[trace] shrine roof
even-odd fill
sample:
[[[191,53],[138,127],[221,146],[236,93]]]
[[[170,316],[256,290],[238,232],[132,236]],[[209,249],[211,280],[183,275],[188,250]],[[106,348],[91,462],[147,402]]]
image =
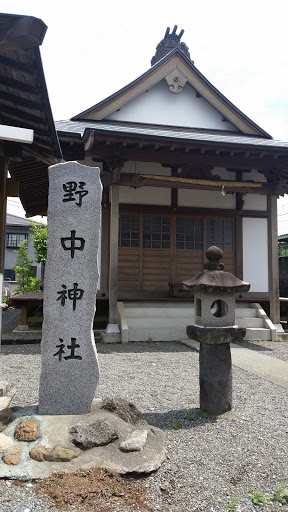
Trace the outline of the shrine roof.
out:
[[[150,69],[118,91],[84,111],[72,117],[72,121],[87,120],[102,120],[115,111],[120,109],[134,98],[145,92],[168,75],[172,71],[177,68],[183,75],[187,77],[188,82],[199,95],[204,98],[220,113],[243,133],[247,133],[266,138],[272,138],[270,135],[247,116],[230,101],[198,70],[193,61],[184,54],[178,46],[153,65]]]
[[[79,137],[84,139],[88,136],[88,132],[93,131],[100,134],[118,134],[121,136],[142,136],[161,139],[176,139],[184,141],[195,141],[213,144],[221,144],[236,145],[250,147],[260,147],[281,150],[288,150],[288,141],[282,141],[252,136],[222,133],[202,131],[195,131],[194,129],[170,127],[150,125],[145,125],[134,123],[122,123],[102,121],[82,121],[62,120],[55,123],[58,133],[79,135]]]

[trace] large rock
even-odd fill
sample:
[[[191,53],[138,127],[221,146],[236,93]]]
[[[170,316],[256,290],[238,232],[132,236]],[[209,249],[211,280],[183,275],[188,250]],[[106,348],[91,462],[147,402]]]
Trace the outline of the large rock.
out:
[[[10,465],[17,465],[19,464],[21,460],[21,456],[24,445],[23,443],[19,444],[18,444],[6,449],[3,454],[2,458],[5,464]]]
[[[101,419],[97,419],[94,423],[87,425],[79,425],[71,427],[70,431],[73,444],[84,450],[90,449],[97,446],[104,446],[118,439],[118,435],[114,428],[105,420]]]
[[[0,411],[0,432],[3,432],[6,428],[9,423],[10,423],[11,417],[15,412],[16,411],[20,409],[20,407],[8,407]]]
[[[146,430],[138,430],[133,432],[128,436],[126,440],[122,441],[120,444],[120,450],[127,452],[140,451],[142,451],[145,447],[147,441],[148,431]]]
[[[117,415],[126,422],[128,422],[134,425],[143,422],[145,423],[145,420],[142,414],[136,407],[134,404],[123,399],[119,398],[116,399],[112,398],[104,398],[102,402],[101,408],[112,413]]]
[[[34,460],[40,462],[48,461],[51,462],[69,462],[73,459],[79,457],[79,451],[77,453],[73,450],[59,446],[54,447],[52,450],[49,450],[43,446],[38,445],[32,448],[29,453],[30,457]]]
[[[85,414],[90,412],[99,376],[97,355],[92,327],[94,316],[98,277],[97,258],[99,239],[102,188],[99,168],[86,166],[73,162],[55,165],[49,168],[48,240],[48,251],[45,272],[44,311],[43,333],[41,347],[41,368],[39,402],[39,413],[45,415]]]
[[[46,447],[39,445],[38,446],[34,446],[29,452],[30,457],[34,460],[39,462],[43,462],[48,459],[46,459],[47,454],[49,454],[50,453],[48,449]]]
[[[38,421],[34,419],[30,418],[26,418],[18,424],[17,428],[16,426],[14,437],[19,440],[22,441],[31,442],[36,440],[40,437],[40,433],[38,427]]]
[[[93,400],[92,412],[84,415],[37,415],[37,406],[29,406],[14,412],[11,417],[11,423],[7,426],[5,434],[13,439],[15,429],[21,421],[29,417],[39,422],[40,438],[30,443],[23,443],[24,450],[21,459],[18,453],[18,463],[14,466],[8,465],[0,458],[0,478],[16,478],[22,481],[47,477],[53,473],[62,472],[72,473],[80,469],[87,469],[95,467],[108,469],[121,474],[132,473],[147,473],[157,470],[165,459],[164,434],[159,428],[149,425],[143,418],[136,426],[129,422],[122,419],[115,413],[103,409],[104,400]],[[87,444],[83,442],[82,449],[76,448],[72,440],[78,434],[90,433],[91,425],[102,425],[102,430],[118,434],[118,438],[106,445],[94,446],[89,448],[89,438]],[[124,451],[120,449],[121,445],[133,451]],[[10,464],[16,463],[17,459],[8,459]],[[132,405],[126,402],[126,408],[132,409]],[[125,401],[121,402],[125,410]],[[76,425],[78,432],[74,431]]]
[[[0,433],[0,452],[2,452],[6,449],[12,446],[14,443],[13,439],[9,436],[4,435],[6,434]]]

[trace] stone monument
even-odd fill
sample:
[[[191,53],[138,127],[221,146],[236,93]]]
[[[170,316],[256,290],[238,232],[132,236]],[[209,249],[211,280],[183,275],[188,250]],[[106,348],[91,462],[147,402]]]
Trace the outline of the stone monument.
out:
[[[93,330],[93,323],[95,311],[97,285],[99,276],[97,263],[101,210],[101,200],[102,188],[99,168],[88,167],[75,162],[55,164],[49,168],[48,238],[48,251],[45,272],[44,303],[43,310],[44,317],[41,347],[41,369],[38,412],[44,415],[65,415],[90,413],[92,403],[99,378],[98,362]]]
[[[230,343],[236,343],[242,341],[247,329],[235,325],[235,292],[248,292],[250,284],[242,281],[232,274],[224,271],[224,265],[219,261],[223,256],[222,250],[214,245],[206,250],[206,256],[209,261],[204,266],[204,271],[200,272],[190,280],[182,282],[185,288],[194,291],[195,325],[187,326],[187,334],[189,338],[200,342],[199,366],[200,398],[200,411],[206,415],[217,416],[229,412],[232,408],[232,369]]]

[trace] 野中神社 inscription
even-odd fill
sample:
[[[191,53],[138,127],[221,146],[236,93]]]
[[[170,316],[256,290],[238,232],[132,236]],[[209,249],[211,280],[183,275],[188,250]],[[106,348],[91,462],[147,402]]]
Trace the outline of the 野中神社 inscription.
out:
[[[41,347],[41,370],[38,413],[43,414],[89,414],[99,378],[98,362],[93,330],[93,326],[98,278],[97,257],[99,242],[102,185],[100,181],[99,169],[84,166],[74,161],[63,164],[58,164],[49,168],[48,240],[44,290],[44,312],[43,333]]]

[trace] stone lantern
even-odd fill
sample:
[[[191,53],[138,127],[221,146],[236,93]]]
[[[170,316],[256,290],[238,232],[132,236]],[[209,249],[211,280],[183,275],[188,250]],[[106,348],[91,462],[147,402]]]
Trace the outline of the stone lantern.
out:
[[[225,266],[219,261],[223,256],[222,250],[214,245],[207,249],[206,254],[208,261],[204,266],[204,270],[189,280],[183,282],[184,288],[194,291],[195,325],[187,326],[186,332],[189,338],[200,342],[199,366],[200,372],[199,378],[200,384],[200,411],[206,415],[217,416],[232,410],[232,370],[230,346],[230,342],[237,343],[243,341],[246,332],[245,328],[235,326],[235,294],[239,292],[248,292],[250,284],[242,281],[232,274],[223,270]]]

